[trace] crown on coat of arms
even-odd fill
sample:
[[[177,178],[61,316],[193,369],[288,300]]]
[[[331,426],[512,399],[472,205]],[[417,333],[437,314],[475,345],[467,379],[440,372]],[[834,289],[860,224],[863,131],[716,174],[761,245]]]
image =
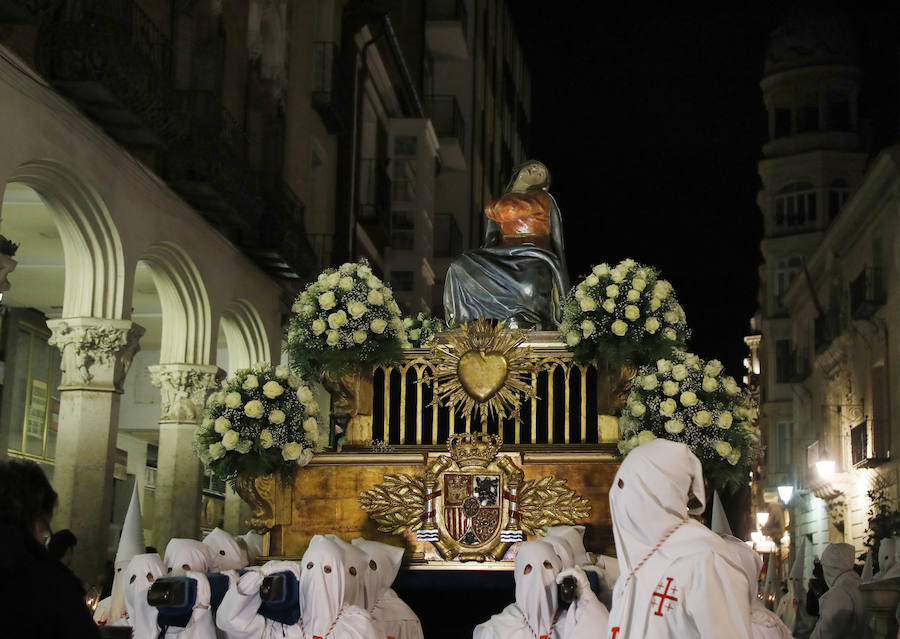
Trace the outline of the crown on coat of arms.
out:
[[[471,467],[485,467],[493,461],[502,446],[502,440],[498,435],[479,432],[474,433],[457,433],[450,436],[447,444],[450,457],[460,468]]]

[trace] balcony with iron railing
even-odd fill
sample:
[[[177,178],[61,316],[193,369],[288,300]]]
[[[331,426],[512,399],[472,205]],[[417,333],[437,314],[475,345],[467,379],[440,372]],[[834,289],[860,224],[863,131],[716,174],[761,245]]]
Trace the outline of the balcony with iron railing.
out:
[[[883,284],[882,269],[875,267],[865,267],[850,285],[850,307],[851,317],[856,320],[869,319],[886,303],[886,295]]]
[[[426,113],[431,121],[441,146],[441,160],[443,165],[450,169],[459,170],[465,170],[466,166],[465,157],[465,123],[459,103],[456,97],[452,95],[432,95],[426,97]]]
[[[313,81],[312,100],[313,106],[320,116],[327,130],[332,133],[340,133],[349,129],[350,123],[352,82],[351,75],[344,62],[338,47],[334,42],[313,42]]]
[[[389,243],[391,224],[391,203],[392,181],[388,173],[385,159],[360,159],[357,217],[358,222],[369,234],[372,240],[383,247]]]
[[[295,280],[316,271],[318,264],[318,258],[305,230],[305,206],[298,196],[285,182],[279,180],[272,186],[262,191],[263,207],[262,216],[245,242],[252,257],[267,271],[278,278]]]
[[[162,148],[175,133],[172,109],[172,48],[169,40],[133,0],[64,0],[52,19],[45,22],[40,30],[35,51],[36,65],[54,87],[67,96],[115,139],[130,148]]]
[[[464,0],[428,0],[425,4],[426,34],[426,42],[430,51],[438,57],[465,58],[468,54],[467,40],[468,18],[466,7]]]
[[[0,23],[7,24],[37,24],[51,16],[64,0],[0,0]]]

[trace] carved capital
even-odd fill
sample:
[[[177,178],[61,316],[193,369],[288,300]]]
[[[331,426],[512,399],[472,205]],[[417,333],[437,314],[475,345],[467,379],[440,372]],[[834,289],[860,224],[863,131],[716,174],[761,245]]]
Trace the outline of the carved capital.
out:
[[[98,318],[68,318],[46,321],[51,333],[48,343],[59,348],[62,355],[61,369],[62,375],[60,390],[90,390],[122,393],[124,380],[133,358],[139,349],[139,340],[146,329],[128,320],[118,320]]]
[[[148,367],[153,385],[161,390],[161,422],[182,423],[200,423],[207,398],[215,389],[224,372],[215,365],[180,364],[159,364]]]

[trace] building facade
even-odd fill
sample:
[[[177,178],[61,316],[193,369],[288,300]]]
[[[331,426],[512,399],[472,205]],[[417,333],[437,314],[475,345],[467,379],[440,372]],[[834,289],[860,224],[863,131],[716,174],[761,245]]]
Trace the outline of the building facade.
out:
[[[0,112],[6,133],[0,159],[0,233],[20,245],[3,299],[0,343],[3,363],[0,454],[31,459],[42,465],[61,498],[53,528],[71,528],[80,538],[75,569],[88,583],[97,581],[116,540],[134,482],[140,486],[147,542],[162,550],[170,537],[194,537],[216,524],[239,533],[247,514],[234,492],[203,477],[192,443],[208,395],[225,374],[255,362],[281,360],[283,330],[293,298],[308,279],[329,265],[365,256],[392,285],[406,311],[440,310],[442,277],[452,256],[480,243],[483,203],[500,193],[515,163],[523,161],[530,114],[528,73],[502,0],[355,2],[340,0],[33,0],[0,0]]]
[[[757,201],[764,219],[758,314],[753,321],[754,335],[747,337],[751,376],[758,386],[761,427],[767,452],[754,484],[755,508],[770,514],[765,531],[777,542],[787,530],[793,547],[805,536],[817,557],[829,542],[845,541],[864,551],[871,491],[883,489],[893,508],[897,508],[897,467],[891,456],[891,442],[900,436],[900,415],[895,394],[890,392],[900,374],[896,331],[900,326],[899,216],[900,212],[897,147],[890,146],[873,157],[868,152],[873,140],[865,129],[860,97],[863,90],[859,46],[845,20],[834,16],[807,16],[789,20],[772,34],[761,85],[770,133],[758,169],[763,184]]]

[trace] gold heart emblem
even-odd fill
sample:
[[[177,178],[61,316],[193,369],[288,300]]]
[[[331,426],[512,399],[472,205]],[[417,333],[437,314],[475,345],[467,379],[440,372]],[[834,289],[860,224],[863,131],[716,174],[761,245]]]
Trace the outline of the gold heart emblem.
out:
[[[457,370],[457,374],[460,382],[467,394],[481,403],[486,402],[498,392],[505,384],[508,373],[508,363],[506,358],[500,353],[496,351],[485,352],[472,350],[467,352],[460,358]]]

